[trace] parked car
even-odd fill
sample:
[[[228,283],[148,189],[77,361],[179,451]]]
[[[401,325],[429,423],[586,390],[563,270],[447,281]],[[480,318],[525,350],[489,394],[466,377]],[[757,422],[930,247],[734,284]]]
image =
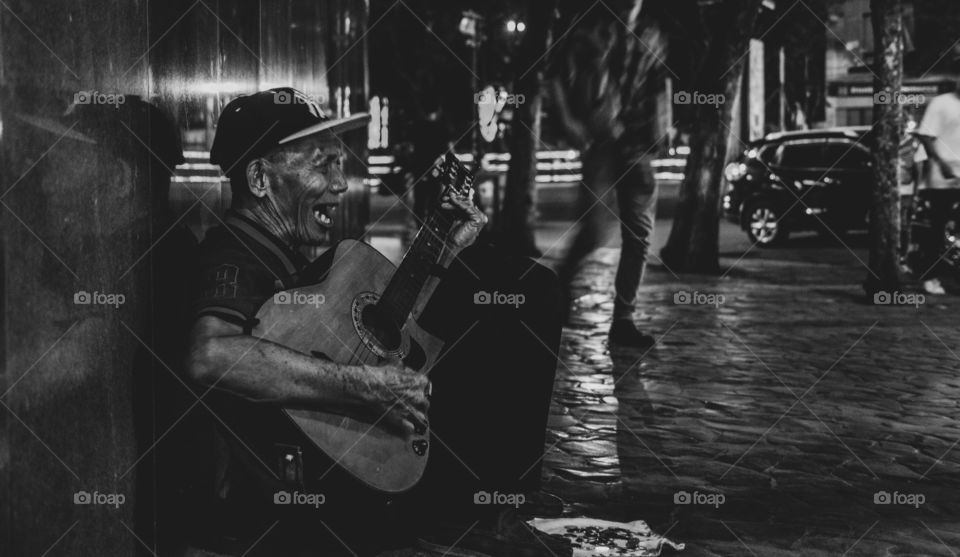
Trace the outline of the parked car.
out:
[[[866,228],[873,178],[871,147],[872,142],[868,127],[857,127],[774,133],[749,145],[742,155],[725,167],[722,200],[725,217],[739,225],[758,246],[772,246],[784,242],[792,231],[819,230],[831,236]]]

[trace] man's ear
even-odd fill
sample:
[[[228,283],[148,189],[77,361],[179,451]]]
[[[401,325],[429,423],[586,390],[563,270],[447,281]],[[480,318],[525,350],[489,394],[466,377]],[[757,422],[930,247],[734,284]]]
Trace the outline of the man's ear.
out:
[[[250,192],[254,197],[259,199],[265,197],[269,188],[268,179],[266,173],[266,165],[268,164],[263,158],[256,158],[247,163],[246,170],[246,175],[248,187]]]

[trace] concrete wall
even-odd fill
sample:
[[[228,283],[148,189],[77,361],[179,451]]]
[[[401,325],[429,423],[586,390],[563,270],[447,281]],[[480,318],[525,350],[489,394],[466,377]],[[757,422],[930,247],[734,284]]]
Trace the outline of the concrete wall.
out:
[[[163,275],[154,242],[166,237],[172,218],[164,195],[154,195],[171,163],[167,138],[153,137],[161,123],[135,96],[148,99],[170,116],[191,149],[208,150],[219,111],[232,97],[272,85],[292,84],[329,99],[340,114],[366,109],[366,3],[362,0],[295,0],[194,2],[190,0],[81,0],[7,0],[0,8],[0,305],[0,475],[0,556],[57,555],[84,556],[132,555],[154,547],[155,438],[163,433],[156,409],[169,408],[155,396],[157,375],[169,373],[155,362],[145,344],[163,353],[166,333],[155,326],[165,300],[154,282]],[[344,213],[352,228],[362,231],[367,195],[362,185],[362,160],[349,161],[356,200]],[[180,184],[175,184],[173,206],[183,195],[213,223],[217,202],[203,206]],[[354,150],[362,158],[365,139],[359,133]],[[181,252],[165,250],[172,261]]]
[[[136,449],[132,422],[131,381],[137,344],[132,333],[144,334],[148,268],[133,265],[149,247],[149,163],[122,157],[125,147],[136,141],[132,136],[116,137],[116,143],[93,139],[97,133],[80,135],[73,116],[62,115],[78,91],[147,95],[148,75],[145,54],[149,46],[146,0],[89,0],[67,3],[55,0],[9,0],[0,14],[0,115],[2,119],[0,215],[3,243],[3,367],[0,373],[0,502],[0,554],[7,556],[48,555],[132,555],[139,544],[132,534]],[[77,492],[111,494],[119,506],[74,503]],[[125,117],[121,109],[99,106],[103,126],[117,128]],[[125,296],[119,307],[95,303],[106,293]],[[75,296],[83,291],[96,298],[91,304],[75,303]]]

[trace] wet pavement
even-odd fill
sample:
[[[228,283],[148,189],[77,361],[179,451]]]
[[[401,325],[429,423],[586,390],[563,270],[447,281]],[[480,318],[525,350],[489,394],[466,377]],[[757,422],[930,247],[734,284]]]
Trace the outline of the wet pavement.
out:
[[[720,260],[726,272],[722,277],[676,275],[662,266],[652,265],[640,294],[644,307],[637,323],[660,340],[650,351],[609,350],[605,339],[612,307],[612,281],[618,250],[609,248],[598,251],[575,284],[576,304],[571,325],[564,332],[545,455],[545,489],[566,499],[567,513],[625,521],[643,519],[659,532],[688,545],[681,555],[956,555],[960,550],[960,341],[958,296],[919,299],[907,291],[890,296],[893,304],[868,304],[858,285],[866,276],[863,251],[801,239],[792,250],[731,250]]]

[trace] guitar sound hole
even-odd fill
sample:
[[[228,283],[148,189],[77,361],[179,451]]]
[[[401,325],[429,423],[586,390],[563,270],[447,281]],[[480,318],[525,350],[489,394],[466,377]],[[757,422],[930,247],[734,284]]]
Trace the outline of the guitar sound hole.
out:
[[[370,332],[385,351],[395,351],[400,349],[402,340],[400,328],[396,326],[376,304],[372,304],[362,308],[361,319],[362,323],[365,329]]]

